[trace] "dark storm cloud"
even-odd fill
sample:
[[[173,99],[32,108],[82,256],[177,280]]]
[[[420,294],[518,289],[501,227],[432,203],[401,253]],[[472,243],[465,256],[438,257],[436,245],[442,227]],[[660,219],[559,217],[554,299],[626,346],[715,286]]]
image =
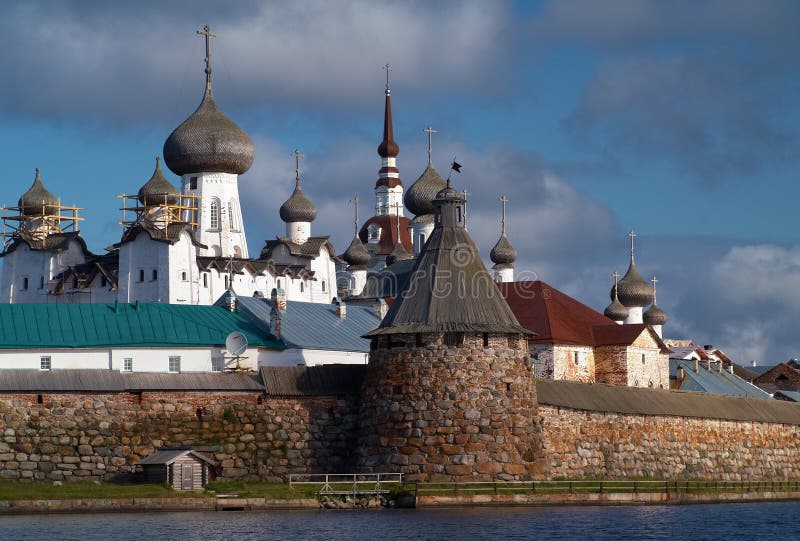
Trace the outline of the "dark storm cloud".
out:
[[[357,110],[363,98],[382,83],[381,65],[389,61],[405,87],[432,89],[457,82],[467,88],[484,86],[482,72],[502,64],[503,41],[499,38],[509,21],[504,4],[473,2],[424,3],[328,2],[309,0],[294,3],[140,2],[119,4],[102,2],[4,3],[0,9],[0,60],[6,75],[0,91],[0,116],[23,120],[99,122],[138,127],[155,122],[176,123],[187,113],[181,104],[199,99],[202,89],[202,43],[194,31],[208,21],[221,37],[214,42],[213,64],[216,94],[223,96],[227,110],[269,108],[281,112],[311,101],[321,107],[344,103]]]

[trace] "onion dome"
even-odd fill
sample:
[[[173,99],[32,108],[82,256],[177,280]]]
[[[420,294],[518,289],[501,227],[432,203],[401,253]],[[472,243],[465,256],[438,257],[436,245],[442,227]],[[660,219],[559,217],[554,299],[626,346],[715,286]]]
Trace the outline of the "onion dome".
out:
[[[438,192],[435,197],[435,200],[449,200],[456,199],[461,200],[463,195],[450,186],[448,181],[445,187]]]
[[[341,257],[343,260],[347,262],[350,267],[365,267],[371,259],[370,255],[357,235],[356,235],[344,253]]]
[[[138,199],[144,206],[157,205],[165,203],[172,205],[178,204],[179,197],[177,189],[167,180],[163,174],[160,163],[160,158],[156,156],[156,166],[153,174],[146,184],[142,186],[138,192]]]
[[[386,258],[386,265],[389,266],[397,262],[407,260],[413,257],[406,249],[401,242],[397,242],[394,247],[392,251]]]
[[[605,316],[617,322],[623,321],[628,317],[629,311],[619,300],[618,295],[618,280],[619,274],[615,271],[612,275],[614,278],[614,286],[612,290],[612,302],[604,311]]]
[[[297,178],[295,190],[292,194],[281,206],[279,211],[281,219],[286,223],[301,222],[312,222],[316,217],[317,209],[313,203],[306,197],[301,188],[299,178]]]
[[[498,241],[492,249],[490,253],[490,258],[492,262],[498,265],[512,265],[517,257],[517,251],[509,242],[504,232]]]
[[[654,303],[643,315],[643,322],[647,324],[654,325],[663,325],[667,322],[668,318],[667,313],[656,304]]]
[[[433,201],[439,191],[446,187],[446,182],[429,163],[424,171],[419,178],[415,181],[404,195],[404,204],[406,208],[416,216],[434,213]]]
[[[653,302],[653,290],[651,285],[643,279],[636,268],[632,257],[630,265],[625,275],[618,283],[618,297],[620,302],[627,307],[643,307],[647,306]],[[610,295],[613,301],[614,295],[613,288]]]
[[[210,82],[207,82],[204,97],[195,112],[173,131],[164,144],[163,154],[166,165],[177,175],[205,172],[220,172],[241,175],[249,169],[254,159],[254,144],[248,135],[219,109],[213,97]]]
[[[40,177],[40,170],[36,167],[36,172],[35,179],[32,185],[21,197],[18,202],[18,206],[22,215],[29,216],[53,215],[57,213],[58,199],[44,187]]]

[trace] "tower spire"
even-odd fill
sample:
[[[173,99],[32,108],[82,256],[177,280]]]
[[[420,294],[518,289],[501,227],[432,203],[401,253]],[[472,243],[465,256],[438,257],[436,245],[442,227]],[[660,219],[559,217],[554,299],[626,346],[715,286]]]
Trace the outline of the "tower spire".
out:
[[[205,63],[206,85],[206,92],[211,92],[211,75],[212,71],[211,64],[211,38],[216,37],[216,34],[212,33],[211,30],[210,25],[206,24],[202,31],[196,31],[197,34],[205,37]]]
[[[432,165],[432,134],[437,132],[430,125],[422,131],[428,133],[428,166]]]
[[[300,159],[305,156],[297,149],[294,150],[293,154],[295,158],[296,166],[296,188],[300,189]]]
[[[658,280],[655,275],[654,275],[651,281],[653,285],[653,305],[657,305],[656,287]]]
[[[619,274],[616,270],[612,273],[612,277],[614,278],[614,291],[615,299],[619,300],[618,299],[618,282]]]
[[[634,240],[636,236],[637,236],[633,230],[632,230],[627,234],[630,238],[630,258],[632,264],[634,261]]]

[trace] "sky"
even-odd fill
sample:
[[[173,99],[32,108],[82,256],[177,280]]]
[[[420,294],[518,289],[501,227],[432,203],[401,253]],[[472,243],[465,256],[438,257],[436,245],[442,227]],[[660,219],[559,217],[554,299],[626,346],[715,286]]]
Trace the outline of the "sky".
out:
[[[600,311],[608,304],[612,272],[627,270],[630,229],[637,232],[636,262],[644,277],[658,276],[658,304],[670,314],[664,335],[717,346],[742,363],[772,364],[800,355],[800,246],[797,219],[800,118],[800,74],[795,57],[800,47],[800,4],[792,0],[613,0],[405,2],[298,0],[294,2],[146,1],[123,3],[69,0],[0,3],[0,155],[3,159],[0,204],[13,205],[32,182],[38,166],[46,187],[66,203],[83,207],[81,233],[97,254],[121,238],[119,194],[134,194],[150,176],[165,139],[197,106],[204,90],[204,41],[194,33],[207,23],[218,36],[212,43],[213,86],[217,103],[256,143],[256,160],[239,184],[250,253],[258,253],[266,240],[284,232],[277,210],[294,187],[294,148],[302,150],[303,189],[320,210],[311,234],[328,235],[341,252],[353,236],[352,196],[360,197],[362,218],[372,214],[383,116],[384,64],[390,63],[395,136],[399,146],[398,167],[406,188],[422,173],[427,161],[427,124],[434,127],[433,164],[445,176],[454,156],[464,167],[453,183],[469,192],[468,227],[485,257],[500,234],[500,195],[508,196],[508,237],[520,254],[516,266],[519,279],[541,279]]]

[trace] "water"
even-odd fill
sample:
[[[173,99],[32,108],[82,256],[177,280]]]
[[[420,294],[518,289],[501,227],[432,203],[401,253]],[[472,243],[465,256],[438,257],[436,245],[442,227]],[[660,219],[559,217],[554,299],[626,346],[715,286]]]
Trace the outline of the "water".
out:
[[[221,512],[197,513],[159,513],[0,516],[0,541],[55,540],[73,541],[102,540],[172,540],[233,541],[321,539],[330,541],[366,539],[383,541],[412,539],[417,540],[579,539],[602,540],[633,539],[800,539],[800,502],[668,506],[473,508],[418,510]]]

